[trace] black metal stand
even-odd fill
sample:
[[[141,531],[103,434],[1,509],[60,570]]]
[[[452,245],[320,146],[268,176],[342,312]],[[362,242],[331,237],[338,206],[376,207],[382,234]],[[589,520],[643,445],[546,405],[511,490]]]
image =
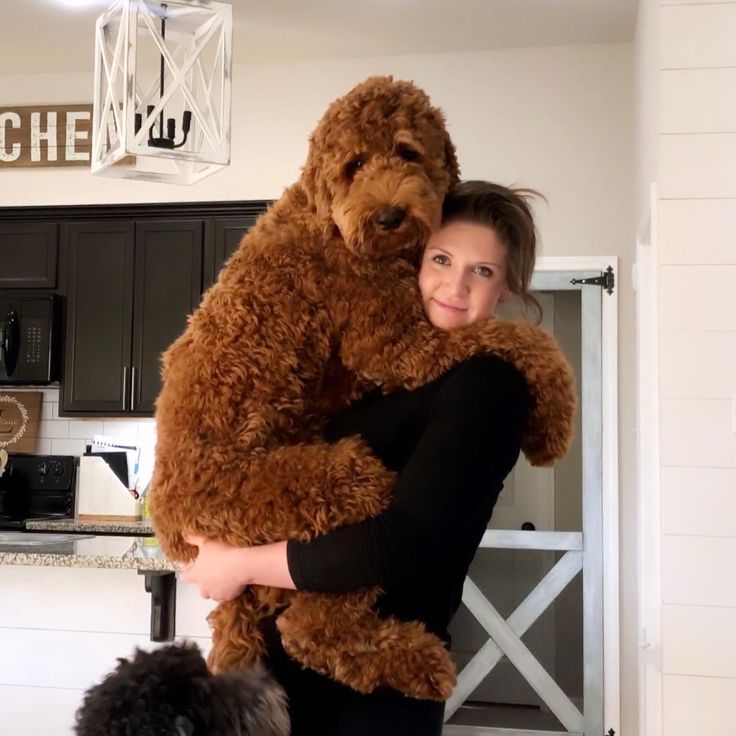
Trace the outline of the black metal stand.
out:
[[[152,571],[140,570],[139,574],[145,575],[145,591],[151,593],[151,612],[150,639],[154,642],[164,642],[173,641],[175,637],[176,599],[176,576],[174,572],[168,571]]]

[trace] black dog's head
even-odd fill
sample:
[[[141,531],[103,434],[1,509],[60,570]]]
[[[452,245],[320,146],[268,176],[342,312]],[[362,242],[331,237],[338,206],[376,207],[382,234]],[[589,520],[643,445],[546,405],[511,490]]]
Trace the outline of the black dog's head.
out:
[[[137,650],[131,659],[119,659],[119,665],[99,683],[88,690],[76,715],[76,736],[288,736],[290,728],[284,693],[261,667],[214,676],[210,671],[195,644],[177,644],[150,651]]]

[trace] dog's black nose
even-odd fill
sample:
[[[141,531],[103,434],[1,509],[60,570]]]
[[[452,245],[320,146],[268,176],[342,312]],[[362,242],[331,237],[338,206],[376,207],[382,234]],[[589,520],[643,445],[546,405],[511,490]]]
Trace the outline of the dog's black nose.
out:
[[[381,228],[388,230],[392,230],[398,228],[403,221],[406,213],[403,209],[395,207],[384,207],[379,212],[377,219],[377,221]]]

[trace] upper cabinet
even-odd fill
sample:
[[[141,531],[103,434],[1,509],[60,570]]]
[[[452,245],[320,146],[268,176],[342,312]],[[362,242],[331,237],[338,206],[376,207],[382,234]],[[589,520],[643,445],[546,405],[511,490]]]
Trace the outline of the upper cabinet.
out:
[[[56,289],[57,283],[58,227],[56,223],[48,223],[14,222],[0,222],[0,289]]]
[[[0,289],[51,289],[62,296],[64,333],[59,412],[65,416],[152,416],[160,386],[161,353],[184,331],[188,315],[198,306],[203,291],[209,287],[246,232],[270,203],[263,201],[244,202],[209,202],[142,205],[104,205],[30,208],[0,208]]]
[[[233,253],[237,250],[244,235],[256,221],[259,213],[254,213],[240,217],[224,217],[213,220],[210,224],[213,235],[213,258],[209,260],[213,267],[206,275],[205,285],[206,289],[216,280],[217,276],[225,263]]]
[[[187,315],[197,306],[202,292],[203,221],[164,220],[132,223],[112,221],[77,223],[66,226],[67,279],[66,346],[60,406],[62,414],[79,412],[106,415],[151,415],[160,386],[160,355],[185,328]]]

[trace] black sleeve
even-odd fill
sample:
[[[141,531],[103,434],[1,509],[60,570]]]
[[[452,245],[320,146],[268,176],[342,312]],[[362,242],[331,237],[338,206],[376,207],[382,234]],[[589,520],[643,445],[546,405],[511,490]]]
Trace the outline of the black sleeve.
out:
[[[449,551],[471,522],[485,507],[488,517],[504,479],[518,459],[520,440],[527,409],[527,393],[524,379],[515,368],[495,357],[483,356],[471,360],[462,365],[440,386],[428,411],[425,429],[397,481],[390,506],[378,517],[340,529],[306,543],[290,540],[287,546],[289,571],[298,589],[319,592],[341,592],[376,585],[390,590],[433,564]]]

